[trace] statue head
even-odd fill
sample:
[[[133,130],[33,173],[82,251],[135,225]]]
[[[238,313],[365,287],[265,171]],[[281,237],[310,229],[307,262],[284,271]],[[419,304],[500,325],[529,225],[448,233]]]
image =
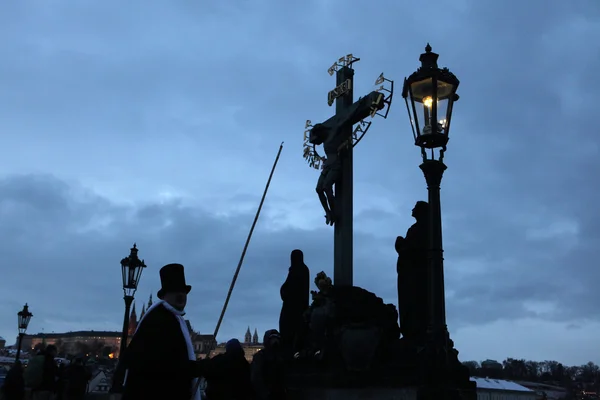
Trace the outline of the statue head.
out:
[[[316,145],[320,145],[324,143],[324,142],[327,138],[329,132],[329,128],[324,125],[320,123],[314,125],[310,132],[309,141],[311,143]]]
[[[417,221],[428,217],[429,216],[430,208],[428,203],[424,201],[417,201],[412,211],[412,215]]]
[[[296,249],[291,252],[291,264],[292,266],[297,265],[304,265],[303,254],[302,250]]]
[[[332,280],[326,275],[324,271],[320,271],[315,278],[314,282],[317,287],[321,292],[325,292],[330,288],[332,287]]]

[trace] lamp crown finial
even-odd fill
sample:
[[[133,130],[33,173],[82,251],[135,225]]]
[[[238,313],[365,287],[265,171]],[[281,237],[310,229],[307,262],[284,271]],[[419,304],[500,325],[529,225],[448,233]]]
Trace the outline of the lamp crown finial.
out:
[[[428,42],[425,48],[425,50],[428,54],[429,53],[432,51],[432,47],[430,46],[429,42]]]

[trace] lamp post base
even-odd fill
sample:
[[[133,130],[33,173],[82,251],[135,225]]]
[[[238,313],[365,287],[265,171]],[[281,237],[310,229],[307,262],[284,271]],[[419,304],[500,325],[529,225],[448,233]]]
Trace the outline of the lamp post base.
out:
[[[471,381],[469,370],[458,359],[458,351],[454,349],[453,342],[446,331],[446,339],[437,336],[431,331],[427,344],[421,351],[419,359],[419,379],[420,383],[419,400],[432,399],[476,399],[476,383]]]
[[[125,306],[125,311],[120,345],[119,354],[119,360],[116,367],[113,377],[112,385],[110,391],[112,393],[122,393],[123,389],[123,383],[125,376],[125,367],[123,361],[123,357],[127,344],[130,311],[131,307],[134,297],[127,295],[124,296]]]

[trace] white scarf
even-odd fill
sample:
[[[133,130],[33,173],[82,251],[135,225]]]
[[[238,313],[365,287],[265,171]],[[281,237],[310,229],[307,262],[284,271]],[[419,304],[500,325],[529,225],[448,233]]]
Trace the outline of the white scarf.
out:
[[[182,333],[186,342],[189,360],[195,361],[196,357],[192,343],[188,327],[183,317],[186,313],[176,309],[163,300],[159,300],[150,307],[138,323],[134,336],[148,314],[158,306],[162,306],[172,313],[176,317],[179,322]],[[194,400],[201,400],[200,391],[197,389],[192,398]],[[192,389],[196,388],[198,378],[194,378],[192,382]],[[123,386],[127,380],[128,369],[125,374]]]

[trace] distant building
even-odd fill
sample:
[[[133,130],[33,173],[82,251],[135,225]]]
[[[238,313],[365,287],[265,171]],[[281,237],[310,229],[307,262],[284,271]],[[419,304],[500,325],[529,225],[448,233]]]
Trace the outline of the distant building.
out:
[[[6,344],[6,340],[2,337],[0,335],[0,349],[4,349],[4,348]]]
[[[149,298],[146,309],[146,304],[143,304],[139,319],[138,319],[135,306],[135,302],[132,306],[132,310],[130,314],[128,334],[129,338],[131,338],[135,332],[137,328],[139,323],[144,316],[147,310],[153,305],[153,301],[152,294],[150,294]]]
[[[500,362],[493,360],[489,360],[489,359],[482,362],[481,363],[481,368],[483,369],[496,370],[501,371],[503,370],[503,366]]]
[[[111,347],[111,352],[110,358],[115,357],[119,354],[121,342],[121,331],[78,331],[76,332],[27,334],[23,337],[22,348],[25,350],[33,350],[37,345],[41,344],[45,346],[51,344],[55,345],[62,351],[69,355],[74,355],[79,353],[82,347],[94,349],[103,344],[107,347]],[[205,358],[218,347],[214,335],[208,335],[195,332],[189,320],[185,320],[187,326],[190,334],[195,352],[198,358]],[[130,314],[128,329],[128,342],[134,334],[140,322],[144,317],[147,311],[153,304],[152,294],[147,303],[143,305],[138,319],[135,302],[132,307]],[[254,336],[248,340],[255,344],[258,344],[258,337],[256,329]],[[1,340],[0,345],[4,345]]]
[[[245,357],[250,363],[253,357],[257,352],[263,348],[263,344],[259,342],[259,339],[257,329],[255,328],[254,334],[251,334],[250,327],[248,327],[246,332],[244,336],[244,341],[242,344],[243,350],[244,348]],[[209,355],[211,357],[225,352],[225,343],[221,343],[212,350]]]
[[[535,391],[511,381],[474,377],[470,377],[471,381],[475,382],[477,386],[477,400],[537,400],[538,396]]]
[[[193,346],[196,354],[198,358],[205,358],[217,347],[217,343],[213,334],[204,334],[196,333],[192,339]]]
[[[538,394],[538,398],[544,398],[544,397],[548,400],[556,400],[561,399],[567,397],[568,393],[567,389],[562,387],[538,382],[520,381],[514,381],[517,383],[534,391]]]
[[[67,354],[73,355],[77,354],[81,351],[81,347],[93,348],[102,344],[106,347],[111,347],[112,354],[118,354],[121,342],[121,332],[111,331],[91,331],[81,331],[61,333],[49,333],[27,334],[23,337],[22,348],[32,350],[39,344],[46,346],[51,344],[57,346],[59,351],[63,351]]]
[[[106,347],[111,347],[111,356],[119,354],[121,343],[121,338],[122,332],[118,331],[82,331],[59,333],[50,333],[26,334],[23,339],[22,348],[33,350],[37,344],[41,344],[45,346],[50,344],[55,345],[61,350],[70,355],[78,354],[81,350],[81,347],[87,347],[93,349],[102,344]],[[128,335],[128,343],[138,327],[139,322],[143,317],[146,311],[146,304],[143,305],[139,320],[137,316],[135,303],[133,303],[129,318]],[[151,294],[147,306],[149,309],[153,303]]]

